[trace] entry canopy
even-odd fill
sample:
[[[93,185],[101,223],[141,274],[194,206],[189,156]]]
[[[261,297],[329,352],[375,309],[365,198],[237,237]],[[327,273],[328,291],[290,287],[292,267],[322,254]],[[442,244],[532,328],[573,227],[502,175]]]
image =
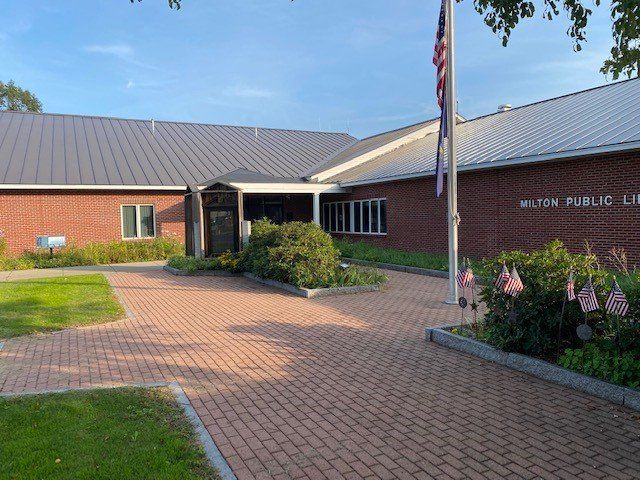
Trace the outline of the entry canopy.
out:
[[[342,187],[335,183],[314,183],[301,178],[295,178],[275,177],[244,169],[237,169],[225,174],[197,184],[190,185],[188,190],[191,192],[203,191],[217,184],[221,184],[241,191],[244,193],[277,193],[282,194],[307,193],[311,194],[328,193],[344,193],[349,192],[349,188]]]

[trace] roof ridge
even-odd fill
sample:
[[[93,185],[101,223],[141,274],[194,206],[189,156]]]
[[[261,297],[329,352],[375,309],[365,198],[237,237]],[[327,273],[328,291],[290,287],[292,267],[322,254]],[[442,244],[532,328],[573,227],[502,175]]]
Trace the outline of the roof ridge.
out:
[[[44,116],[46,115],[53,116],[70,117],[91,118],[109,120],[115,120],[139,122],[151,122],[152,120],[158,123],[183,124],[188,125],[200,125],[207,126],[252,129],[277,131],[335,135],[344,135],[352,138],[358,140],[347,132],[335,131],[325,131],[302,129],[293,129],[273,127],[265,127],[246,125],[237,125],[187,121],[160,120],[150,118],[146,119],[140,118],[130,118],[110,116],[83,114],[48,112],[39,112],[8,110],[1,110],[0,114],[8,113],[13,114],[36,115]]]
[[[630,82],[637,80],[640,80],[640,77],[636,77],[604,84],[573,92],[537,101],[511,108],[511,109],[504,112],[499,111],[493,112],[469,119],[465,121],[471,122],[485,118],[522,109],[528,107],[577,95],[600,89],[607,88]]]

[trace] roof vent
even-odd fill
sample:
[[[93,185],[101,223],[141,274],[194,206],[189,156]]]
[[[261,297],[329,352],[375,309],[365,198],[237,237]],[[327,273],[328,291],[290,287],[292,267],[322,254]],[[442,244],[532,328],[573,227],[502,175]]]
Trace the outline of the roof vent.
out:
[[[512,105],[510,104],[503,104],[498,106],[498,112],[506,112],[511,110],[512,109]]]

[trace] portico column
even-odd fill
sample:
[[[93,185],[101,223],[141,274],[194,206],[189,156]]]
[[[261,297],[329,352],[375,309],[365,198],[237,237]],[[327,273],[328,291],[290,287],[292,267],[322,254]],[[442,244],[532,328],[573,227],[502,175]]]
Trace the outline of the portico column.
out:
[[[320,193],[313,193],[313,222],[319,225],[320,225]]]

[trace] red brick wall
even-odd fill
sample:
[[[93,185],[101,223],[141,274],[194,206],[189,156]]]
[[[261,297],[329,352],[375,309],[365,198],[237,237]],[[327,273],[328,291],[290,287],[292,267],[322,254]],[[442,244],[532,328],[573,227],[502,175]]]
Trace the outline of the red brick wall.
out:
[[[585,240],[589,242],[595,252],[605,261],[611,247],[624,247],[632,263],[640,265],[640,205],[621,205],[624,196],[640,195],[640,152],[594,157],[534,165],[463,173],[459,174],[460,246],[461,254],[476,257],[491,256],[502,250],[519,249],[529,250],[537,248],[554,239],[561,239],[573,251],[584,251]],[[435,198],[434,177],[355,187],[350,195],[323,195],[322,201],[329,199],[360,199],[386,197],[388,205],[388,236],[348,236],[378,245],[407,250],[438,252],[447,252],[446,191],[440,199]],[[591,196],[612,195],[613,205],[602,207],[566,207],[566,196]],[[555,208],[520,209],[520,199],[559,197],[559,206]]]
[[[155,204],[157,236],[177,235],[184,242],[184,219],[183,194],[176,192],[155,192],[139,191],[135,192],[41,191],[16,191],[0,190],[0,228],[4,233],[11,254],[19,254],[25,250],[35,250],[36,235],[66,235],[67,243],[81,246],[91,241],[105,241],[121,240],[121,223],[120,206],[124,204]]]

